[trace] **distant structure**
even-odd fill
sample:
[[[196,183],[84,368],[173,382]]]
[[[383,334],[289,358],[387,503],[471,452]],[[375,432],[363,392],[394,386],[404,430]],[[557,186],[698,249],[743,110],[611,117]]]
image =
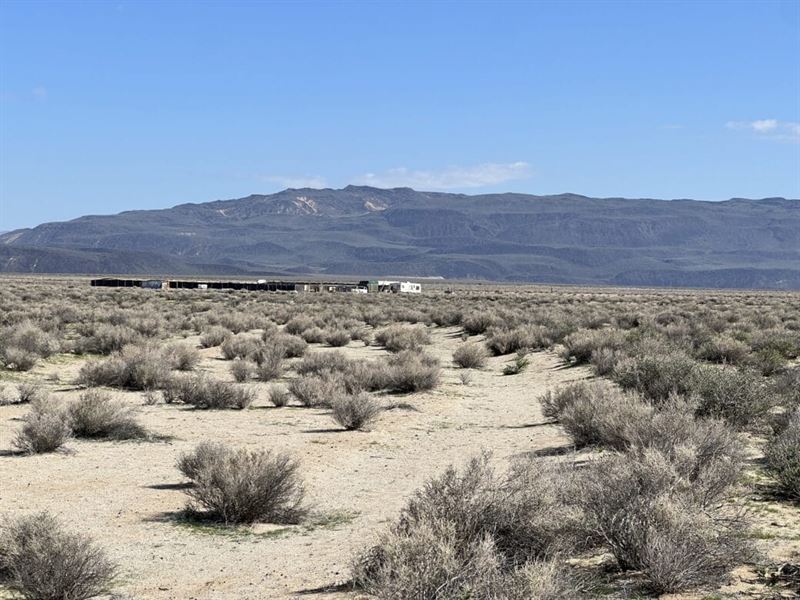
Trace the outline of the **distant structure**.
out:
[[[147,289],[245,290],[256,291],[307,292],[386,293],[409,293],[418,294],[422,292],[420,283],[406,281],[366,280],[358,282],[316,282],[270,281],[261,279],[256,281],[179,280],[107,278],[92,279],[90,283],[92,287],[137,287]]]

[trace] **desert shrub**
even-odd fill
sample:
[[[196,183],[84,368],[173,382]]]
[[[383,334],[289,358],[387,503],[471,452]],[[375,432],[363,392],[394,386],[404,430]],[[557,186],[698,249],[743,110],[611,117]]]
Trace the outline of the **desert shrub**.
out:
[[[273,343],[282,347],[285,358],[301,357],[304,356],[307,350],[308,346],[307,342],[302,338],[294,335],[284,334],[279,334],[271,338]]]
[[[270,381],[280,377],[283,373],[283,362],[284,350],[282,346],[276,346],[268,347],[266,346],[254,356],[256,363],[256,377],[261,381]]]
[[[286,323],[284,329],[287,333],[295,335],[301,334],[308,329],[312,328],[314,325],[313,321],[309,318],[305,316],[299,316],[293,318]]]
[[[190,499],[188,509],[193,512],[204,510],[207,516],[218,519],[227,524],[261,522],[292,523],[298,521],[306,511],[303,507],[304,487],[299,475],[299,464],[287,454],[275,454],[267,450],[232,450],[220,445],[201,444],[194,452],[179,459],[179,468],[195,485],[186,491]]]
[[[765,376],[771,376],[781,372],[787,367],[787,359],[781,353],[774,349],[769,348],[765,348],[754,353],[749,356],[746,364],[755,369]]]
[[[331,405],[333,398],[341,394],[344,390],[344,385],[341,377],[330,374],[324,374],[320,375],[309,375],[293,379],[289,382],[288,389],[297,399],[303,405],[309,407],[326,407]]]
[[[81,394],[79,398],[68,406],[67,411],[70,426],[74,435],[81,438],[106,438],[119,440],[141,438],[148,436],[146,430],[138,423],[133,408],[129,406],[123,401],[115,399],[105,392],[95,389],[89,389]]]
[[[223,327],[218,326],[214,326],[203,332],[200,338],[200,345],[204,348],[219,346],[225,342],[225,340],[233,335],[231,331]]]
[[[653,448],[640,453],[625,453],[595,461],[586,478],[586,482],[580,497],[586,516],[587,534],[601,541],[614,556],[621,568],[640,570],[648,579],[650,588],[657,593],[674,592],[706,585],[717,585],[725,579],[733,568],[752,556],[752,550],[744,535],[745,523],[723,507],[697,504],[692,493],[692,482],[684,478],[669,458]]]
[[[630,443],[630,429],[642,428],[642,423],[651,419],[654,409],[635,394],[622,392],[610,382],[598,381],[574,383],[554,393],[549,391],[541,400],[543,413],[546,417],[558,420],[577,446],[599,445],[615,449],[625,449]]]
[[[566,336],[561,342],[562,348],[561,357],[566,361],[576,364],[581,364],[589,362],[593,352],[604,349],[615,351],[622,349],[626,344],[626,337],[625,332],[614,329],[581,329]]]
[[[553,342],[547,329],[543,326],[528,325],[509,329],[492,329],[487,332],[486,344],[493,355],[504,355],[523,350],[539,349],[549,347]]]
[[[254,376],[256,365],[251,360],[234,359],[230,365],[230,371],[235,381],[241,383],[247,381]]]
[[[308,343],[323,343],[326,338],[326,332],[319,327],[310,327],[299,334],[304,341]]]
[[[127,346],[121,352],[103,360],[87,362],[80,370],[78,378],[78,383],[91,387],[105,386],[124,388],[136,390],[148,390],[157,389],[163,385],[169,377],[169,369],[158,349],[148,346]]]
[[[529,361],[526,351],[522,350],[518,350],[514,359],[512,362],[505,365],[502,371],[503,375],[515,375],[520,373],[528,367]]]
[[[780,492],[800,500],[800,412],[796,412],[783,430],[769,441],[765,449],[765,461],[768,471],[776,481]]]
[[[44,358],[48,357],[58,351],[59,345],[58,340],[52,335],[29,321],[24,321],[13,326],[0,329],[0,355],[3,355],[12,348],[22,352]]]
[[[66,414],[62,406],[53,400],[43,400],[32,403],[30,411],[23,418],[24,424],[13,441],[14,447],[23,452],[33,454],[52,452],[61,447],[71,436],[71,431]]]
[[[371,330],[366,328],[361,328],[352,333],[352,340],[360,340],[365,346],[369,346],[372,344],[374,336]]]
[[[180,402],[191,405],[199,409],[244,409],[250,407],[255,397],[255,393],[252,389],[234,384],[213,379],[201,374],[172,377],[165,385],[163,391],[164,400],[168,403]]]
[[[599,376],[608,376],[613,373],[622,355],[620,351],[608,347],[604,347],[592,351],[589,360],[590,364],[594,367],[595,373]]]
[[[370,394],[362,392],[357,394],[342,394],[334,398],[331,406],[332,410],[332,418],[346,430],[358,430],[368,428],[377,417],[382,409],[379,404]]]
[[[94,328],[78,341],[76,345],[76,350],[83,353],[109,354],[119,351],[125,346],[130,344],[140,342],[141,336],[139,333],[126,325],[117,325],[105,323],[94,324]]]
[[[39,385],[31,383],[22,383],[17,386],[17,391],[15,403],[25,404],[30,403],[46,401],[48,396],[48,392],[39,386]]]
[[[342,347],[347,345],[351,341],[351,337],[349,332],[343,329],[339,329],[327,333],[325,339],[326,343],[334,347]]]
[[[467,343],[459,345],[453,354],[453,360],[456,365],[463,368],[481,368],[486,365],[488,358],[488,353],[483,345],[475,343]]]
[[[251,358],[261,350],[264,346],[262,341],[259,337],[252,334],[239,333],[228,338],[222,343],[220,348],[224,358],[227,360]]]
[[[423,352],[403,351],[386,359],[386,370],[373,371],[373,376],[379,377],[376,381],[380,384],[382,389],[398,392],[414,392],[431,390],[439,384],[441,369],[437,359]]]
[[[391,352],[399,352],[405,350],[414,350],[431,343],[429,331],[423,326],[411,326],[395,324],[379,331],[375,337],[376,342]]]
[[[683,351],[665,349],[654,351],[645,348],[640,350],[635,348],[633,355],[620,361],[614,370],[613,379],[624,388],[638,391],[654,401],[664,401],[673,393],[684,395],[690,394],[692,390],[692,375],[699,365]]]
[[[38,362],[40,357],[35,353],[15,347],[11,347],[4,350],[2,357],[4,365],[8,370],[25,371],[30,371]]]
[[[575,539],[573,531],[578,515],[569,499],[572,479],[565,471],[545,468],[541,463],[531,463],[515,470],[506,478],[497,476],[489,466],[486,455],[470,460],[461,473],[451,466],[441,476],[428,481],[411,499],[399,518],[380,539],[378,544],[357,557],[353,569],[353,579],[357,587],[375,596],[388,599],[424,598],[454,600],[462,598],[548,598],[573,597],[577,591],[555,568],[543,567],[547,558],[572,547]]]
[[[470,335],[477,335],[485,333],[489,329],[495,327],[501,327],[504,321],[495,313],[488,311],[476,311],[463,316],[462,325],[465,332]]]
[[[760,374],[752,371],[730,367],[706,366],[693,372],[691,384],[692,390],[699,398],[698,414],[721,418],[737,429],[743,429],[757,424],[765,420],[773,403],[770,390]]]
[[[196,348],[184,343],[174,343],[166,346],[163,351],[165,359],[172,369],[183,371],[190,371],[194,369],[200,361],[200,353]]]
[[[338,351],[321,352],[317,352],[306,355],[295,367],[296,372],[300,375],[345,372],[350,368],[352,362],[345,356],[343,352]]]
[[[711,362],[722,363],[739,364],[749,355],[750,348],[747,344],[735,339],[727,334],[719,334],[714,336],[701,345],[697,353],[698,358]]]
[[[9,520],[3,524],[0,536],[0,570],[6,586],[21,597],[30,600],[84,600],[109,592],[116,569],[103,552],[86,536],[65,531],[59,522],[48,513],[40,513]]]
[[[282,407],[288,405],[291,396],[288,390],[280,386],[272,386],[269,391],[269,399],[272,404],[276,407]]]

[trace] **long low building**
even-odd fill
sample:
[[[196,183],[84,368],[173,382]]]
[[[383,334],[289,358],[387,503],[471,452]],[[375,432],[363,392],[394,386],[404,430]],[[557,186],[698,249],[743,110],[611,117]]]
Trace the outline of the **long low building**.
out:
[[[421,293],[421,284],[413,282],[387,281],[377,280],[354,282],[323,282],[269,281],[265,280],[249,281],[197,280],[136,279],[107,278],[91,279],[91,287],[138,287],[148,289],[177,289],[222,290],[276,291],[291,292],[342,292],[365,293],[385,292],[404,293]]]

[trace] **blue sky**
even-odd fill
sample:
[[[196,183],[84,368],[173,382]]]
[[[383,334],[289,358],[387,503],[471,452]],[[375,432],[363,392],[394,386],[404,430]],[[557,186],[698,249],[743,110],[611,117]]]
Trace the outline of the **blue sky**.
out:
[[[800,2],[433,2],[57,2],[4,0],[0,4],[0,231],[91,214],[230,198],[294,187],[339,187],[353,183],[472,193],[516,191],[538,194],[572,192],[595,196],[721,199],[732,197],[800,196]]]

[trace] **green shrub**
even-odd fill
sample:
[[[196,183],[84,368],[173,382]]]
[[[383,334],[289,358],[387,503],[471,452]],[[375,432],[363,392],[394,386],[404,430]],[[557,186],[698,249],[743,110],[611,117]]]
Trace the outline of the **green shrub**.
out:
[[[394,353],[406,350],[416,350],[423,346],[431,343],[430,335],[427,329],[423,326],[416,326],[398,325],[396,324],[379,331],[375,337],[376,342],[385,348],[389,351]]]
[[[235,381],[240,383],[245,382],[252,378],[255,372],[256,366],[251,360],[234,359],[230,365],[230,371]]]
[[[80,370],[78,378],[78,383],[91,387],[105,386],[140,390],[151,390],[161,388],[169,377],[169,369],[161,353],[156,348],[145,346],[127,346],[121,352],[103,360],[87,362]]]
[[[334,347],[344,347],[351,341],[351,337],[349,332],[345,330],[339,329],[327,333],[325,339],[326,343]]]
[[[200,361],[200,354],[196,348],[184,343],[174,343],[167,345],[164,349],[164,356],[171,369],[183,371],[190,371],[194,369]]]
[[[692,377],[692,390],[700,399],[698,410],[699,415],[721,418],[737,429],[745,429],[765,421],[773,404],[773,399],[769,388],[761,375],[752,371],[731,367],[706,366],[694,371]]]

